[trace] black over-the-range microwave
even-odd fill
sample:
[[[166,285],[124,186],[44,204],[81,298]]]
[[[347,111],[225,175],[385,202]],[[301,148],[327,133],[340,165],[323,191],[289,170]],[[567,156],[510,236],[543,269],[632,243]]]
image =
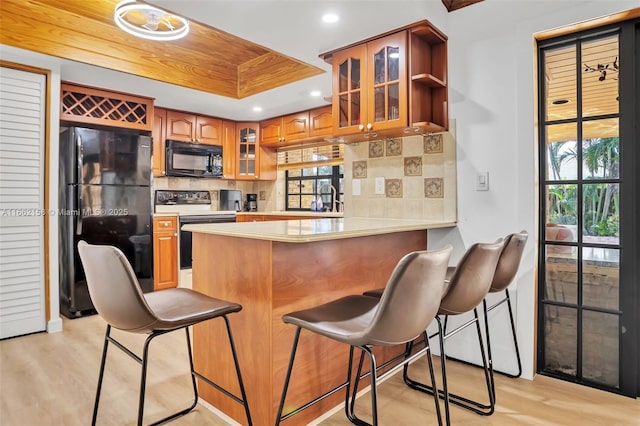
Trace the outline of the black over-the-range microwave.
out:
[[[223,177],[223,156],[222,146],[190,143],[172,140],[166,140],[166,176],[219,178]]]

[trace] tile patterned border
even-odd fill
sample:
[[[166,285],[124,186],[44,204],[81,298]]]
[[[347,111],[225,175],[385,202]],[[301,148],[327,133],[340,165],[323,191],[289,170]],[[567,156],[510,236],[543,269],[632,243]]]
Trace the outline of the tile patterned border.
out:
[[[385,191],[386,197],[391,198],[402,198],[403,196],[402,179],[385,179]]]
[[[424,136],[423,141],[423,149],[425,154],[443,153],[443,134],[430,134]]]
[[[365,160],[363,161],[353,161],[352,164],[352,175],[354,179],[359,179],[368,177],[367,176],[367,161]]]
[[[404,176],[422,176],[422,157],[404,157]]]
[[[382,140],[377,140],[375,141],[371,141],[369,144],[369,158],[374,158],[383,157],[384,155],[384,141]]]
[[[426,198],[444,198],[444,185],[443,178],[424,178],[424,189]]]
[[[386,156],[397,156],[402,155],[402,138],[390,138],[392,139],[387,139],[385,140],[386,148]]]

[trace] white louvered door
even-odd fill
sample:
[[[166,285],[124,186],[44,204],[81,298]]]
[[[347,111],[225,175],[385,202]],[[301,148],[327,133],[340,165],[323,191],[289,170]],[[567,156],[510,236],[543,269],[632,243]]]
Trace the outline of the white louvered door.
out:
[[[44,175],[46,79],[44,75],[0,67],[0,339],[45,330],[46,326],[45,311],[44,256],[45,251],[44,240]]]

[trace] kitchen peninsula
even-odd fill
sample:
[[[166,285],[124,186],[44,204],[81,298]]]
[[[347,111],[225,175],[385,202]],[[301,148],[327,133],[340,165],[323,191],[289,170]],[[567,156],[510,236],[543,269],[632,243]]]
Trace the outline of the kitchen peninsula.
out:
[[[254,425],[274,424],[295,328],[282,322],[282,315],[292,311],[308,308],[351,294],[360,294],[365,290],[383,286],[400,258],[410,252],[427,248],[427,229],[453,227],[455,222],[420,220],[352,218],[315,219],[216,224],[186,225],[182,229],[193,232],[193,289],[215,297],[240,303],[244,308],[231,321]],[[302,332],[285,409],[299,406],[345,380],[349,347],[319,336]],[[220,343],[226,340],[226,331],[221,321],[210,321],[194,327],[194,354],[197,370],[229,389],[238,390],[231,355]],[[202,385],[200,394],[203,399],[240,423],[246,422],[242,407],[211,387]],[[345,393],[341,391],[299,414],[283,424],[306,424],[341,403]],[[378,352],[381,361],[399,353],[403,348],[395,347]]]

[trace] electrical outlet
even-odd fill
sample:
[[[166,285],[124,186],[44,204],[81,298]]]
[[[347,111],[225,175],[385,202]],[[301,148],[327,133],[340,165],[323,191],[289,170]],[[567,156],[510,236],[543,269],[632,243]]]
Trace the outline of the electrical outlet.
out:
[[[385,178],[383,177],[376,177],[375,180],[375,194],[385,194]]]

